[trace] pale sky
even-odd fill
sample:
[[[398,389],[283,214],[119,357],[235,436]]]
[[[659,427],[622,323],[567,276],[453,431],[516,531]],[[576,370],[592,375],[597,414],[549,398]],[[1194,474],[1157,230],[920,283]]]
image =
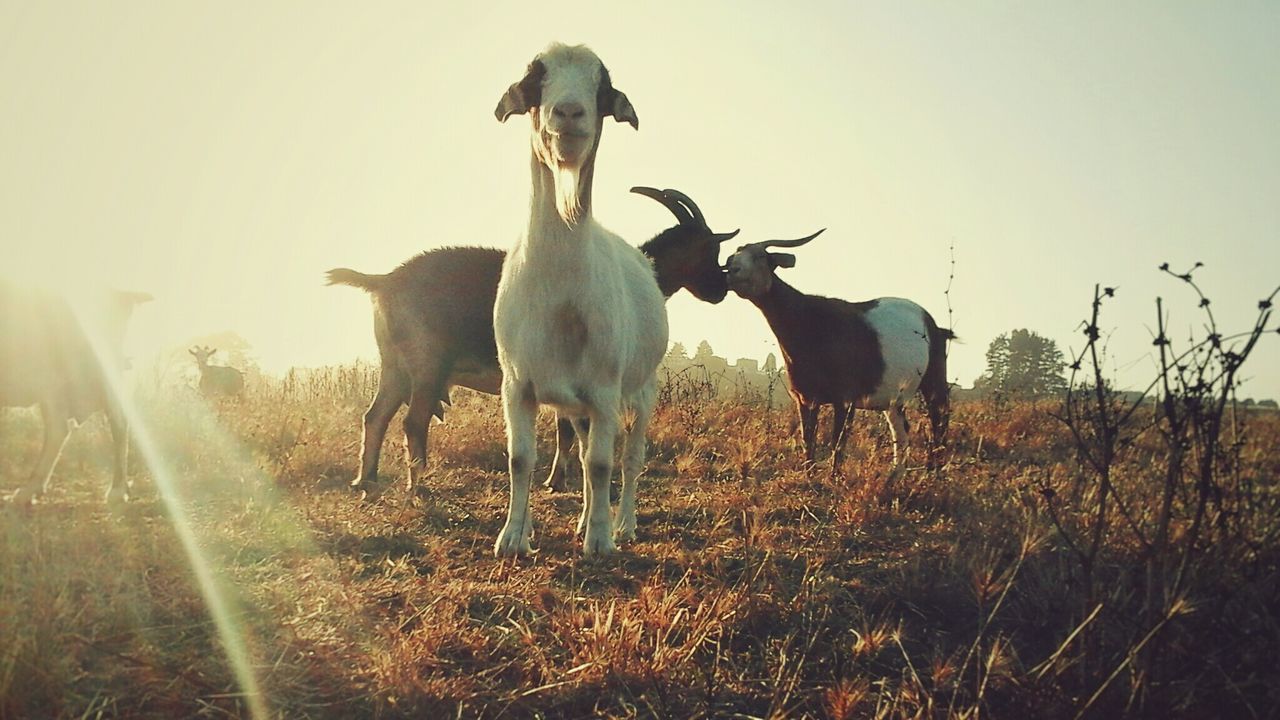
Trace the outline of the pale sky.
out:
[[[1202,322],[1186,289],[1155,270],[1166,259],[1177,269],[1204,261],[1199,277],[1225,330],[1245,329],[1280,275],[1280,2],[970,3],[728,2],[546,3],[58,2],[0,2],[0,270],[24,277],[146,290],[158,298],[135,315],[130,348],[137,357],[226,328],[245,336],[268,372],[376,357],[367,298],[356,290],[323,286],[323,271],[338,266],[383,273],[422,249],[465,243],[509,248],[525,226],[528,197],[528,120],[495,121],[492,108],[532,57],[552,40],[591,45],[639,112],[640,131],[611,123],[602,140],[594,191],[596,219],[638,245],[673,220],[656,202],[626,192],[636,184],[678,188],[696,199],[715,230],[743,229],[735,243],[828,231],[803,249],[785,279],[801,290],[855,300],[897,295],[918,301],[966,340],[952,349],[949,377],[967,386],[984,370],[986,345],[999,333],[1025,327],[1077,349],[1095,281],[1120,288],[1103,318],[1122,385],[1136,385],[1150,376],[1155,296],[1164,295],[1180,338]],[[757,309],[733,295],[716,307],[682,294],[668,304],[673,338],[691,349],[703,338],[722,356],[761,358],[777,346]],[[1272,334],[1250,360],[1243,396],[1280,398],[1280,338]],[[944,296],[952,243],[956,261],[950,321]]]

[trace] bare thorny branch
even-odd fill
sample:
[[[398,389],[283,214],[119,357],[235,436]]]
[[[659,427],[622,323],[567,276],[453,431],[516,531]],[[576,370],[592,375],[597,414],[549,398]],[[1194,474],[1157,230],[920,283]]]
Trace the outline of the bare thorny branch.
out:
[[[949,247],[949,273],[946,287],[944,291],[944,296],[946,301],[948,322],[947,327],[953,334],[947,337],[945,347],[945,355],[949,358],[951,344],[955,334],[955,328],[953,312],[951,301],[951,291],[955,276],[955,263],[954,242]]]
[[[1192,573],[1199,571],[1205,548],[1225,539],[1223,498],[1241,495],[1240,454],[1243,443],[1234,424],[1235,440],[1225,446],[1223,435],[1229,408],[1235,405],[1239,371],[1269,327],[1272,306],[1280,287],[1258,303],[1258,315],[1250,329],[1229,335],[1222,333],[1208,298],[1193,278],[1198,262],[1185,273],[1172,272],[1166,262],[1158,269],[1190,286],[1204,315],[1203,337],[1192,336],[1183,350],[1175,351],[1168,332],[1168,318],[1162,298],[1156,298],[1157,330],[1153,343],[1158,349],[1159,373],[1135,396],[1125,400],[1112,386],[1103,368],[1105,348],[1099,322],[1103,304],[1116,290],[1095,285],[1090,317],[1082,325],[1087,342],[1070,364],[1071,374],[1060,413],[1053,415],[1068,427],[1078,454],[1091,477],[1080,477],[1074,497],[1061,500],[1047,481],[1041,487],[1049,518],[1070,552],[1077,558],[1084,590],[1082,616],[1096,609],[1096,571],[1117,514],[1142,547],[1147,576],[1140,627],[1149,627],[1136,647],[1128,649],[1125,663],[1154,661],[1158,654],[1153,638],[1177,613],[1172,611],[1186,595]],[[1154,427],[1163,447],[1164,482],[1150,512],[1128,504],[1117,490],[1115,473],[1135,440]],[[1116,677],[1119,667],[1089,700],[1091,705]],[[1236,512],[1263,512],[1260,505],[1244,506],[1237,503]],[[1140,417],[1146,427],[1134,431]],[[1087,483],[1091,492],[1083,492],[1080,483]],[[1244,520],[1236,520],[1241,529],[1249,524]],[[1149,669],[1136,665],[1141,674]]]

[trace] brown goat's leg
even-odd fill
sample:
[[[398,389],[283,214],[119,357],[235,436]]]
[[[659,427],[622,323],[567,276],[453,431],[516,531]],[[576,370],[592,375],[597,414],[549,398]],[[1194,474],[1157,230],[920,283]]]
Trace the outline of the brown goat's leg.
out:
[[[407,488],[411,493],[419,483],[426,467],[429,425],[433,409],[438,401],[434,394],[425,391],[413,392],[403,423],[406,445],[406,457],[408,468]]]
[[[949,424],[950,415],[949,398],[944,396],[932,399],[928,404],[928,411],[930,416],[932,440],[934,446],[940,448],[944,445]]]
[[[574,427],[572,421],[557,416],[556,431],[556,450],[550,474],[544,484],[547,489],[553,492],[564,492],[567,488],[567,478],[571,471],[573,442],[575,437]]]
[[[833,454],[832,473],[838,472],[842,464],[844,448],[851,430],[851,420],[853,416],[852,403],[839,402],[834,404],[834,413],[832,429],[832,448]]]
[[[46,491],[53,471],[70,432],[68,426],[70,417],[66,411],[55,402],[41,402],[40,407],[44,430],[44,440],[40,457],[26,485],[22,487],[10,497],[15,504],[28,504],[32,502]]]
[[[396,413],[409,400],[409,382],[407,377],[399,368],[384,366],[380,375],[378,391],[363,417],[361,460],[361,468],[359,473],[351,483],[351,487],[359,487],[368,483],[376,482],[382,446],[390,422]]]
[[[115,401],[108,401],[107,415],[112,438],[113,450],[113,471],[112,482],[107,494],[106,499],[108,504],[124,502],[129,499],[130,484],[127,478],[127,471],[129,447],[129,428],[128,421],[121,408]]]
[[[821,406],[810,403],[798,403],[798,409],[800,417],[802,436],[805,448],[805,455],[806,465],[812,466],[815,455],[818,413]]]
[[[412,389],[408,410],[404,419],[404,428],[409,469],[407,486],[410,491],[420,487],[420,480],[426,469],[429,425],[432,416],[447,398],[447,387],[445,381],[451,369],[449,363],[444,362],[433,366],[418,366],[426,368],[412,377]]]
[[[950,385],[946,376],[946,341],[940,332],[931,338],[930,362],[920,385],[920,391],[928,411],[931,429],[928,464],[931,470],[936,464],[936,454],[944,445],[949,423],[950,413],[949,401]]]
[[[939,399],[935,398],[927,403],[931,429],[927,464],[929,469],[933,469],[937,463],[937,455],[944,445],[949,419],[949,403],[946,397]]]

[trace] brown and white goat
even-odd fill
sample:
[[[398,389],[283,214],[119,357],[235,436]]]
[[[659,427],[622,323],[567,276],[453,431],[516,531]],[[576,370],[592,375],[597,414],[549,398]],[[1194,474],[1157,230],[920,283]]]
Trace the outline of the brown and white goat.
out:
[[[238,397],[242,395],[244,388],[244,377],[240,371],[232,367],[212,365],[208,362],[211,356],[217,352],[215,348],[195,346],[188,351],[194,358],[200,373],[199,389],[208,398],[223,397]]]
[[[39,406],[44,428],[44,440],[41,455],[27,482],[11,496],[16,504],[29,504],[45,492],[73,422],[80,423],[95,411],[104,411],[109,421],[114,451],[112,480],[106,500],[113,503],[129,499],[127,478],[128,423],[116,393],[119,373],[129,365],[123,354],[123,341],[127,324],[135,306],[152,298],[144,293],[114,291],[79,303],[56,294],[0,282],[0,407]]]
[[[328,271],[328,283],[355,286],[369,293],[373,302],[375,335],[382,363],[378,391],[363,418],[360,470],[351,485],[357,487],[376,481],[382,445],[389,423],[402,405],[410,405],[404,421],[410,488],[416,486],[426,463],[430,417],[442,417],[452,386],[460,386],[490,394],[499,394],[501,379],[493,330],[493,307],[505,251],[475,247],[449,247],[420,254],[386,275],[370,275],[343,268]],[[674,214],[678,222],[643,245],[640,250],[652,261],[660,289],[667,297],[684,288],[704,302],[719,303],[728,291],[718,259],[720,244],[738,233],[713,233],[695,202],[677,190],[634,187],[631,191],[656,200]],[[556,458],[546,483],[551,489],[564,490],[574,430],[570,420],[558,421]]]
[[[832,404],[834,417],[831,439],[834,467],[840,466],[850,412],[854,409],[882,410],[892,430],[895,465],[905,460],[908,442],[903,405],[919,390],[927,406],[935,448],[943,442],[949,418],[949,388],[946,378],[946,340],[955,336],[948,330],[939,328],[929,313],[911,300],[887,297],[857,303],[802,293],[776,277],[775,269],[795,266],[795,255],[768,251],[771,247],[794,248],[813,240],[823,231],[798,240],[775,240],[743,245],[728,259],[728,287],[760,309],[778,341],[784,358],[791,394],[798,408],[807,461],[814,461],[819,407]]]

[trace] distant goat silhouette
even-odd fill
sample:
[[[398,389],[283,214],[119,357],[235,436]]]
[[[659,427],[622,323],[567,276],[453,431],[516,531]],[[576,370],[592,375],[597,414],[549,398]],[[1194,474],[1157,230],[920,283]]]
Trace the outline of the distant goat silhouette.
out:
[[[196,360],[201,376],[199,387],[202,393],[207,397],[238,397],[243,394],[244,386],[244,377],[240,371],[232,367],[209,365],[208,360],[217,351],[213,348],[196,346],[188,350]]]

